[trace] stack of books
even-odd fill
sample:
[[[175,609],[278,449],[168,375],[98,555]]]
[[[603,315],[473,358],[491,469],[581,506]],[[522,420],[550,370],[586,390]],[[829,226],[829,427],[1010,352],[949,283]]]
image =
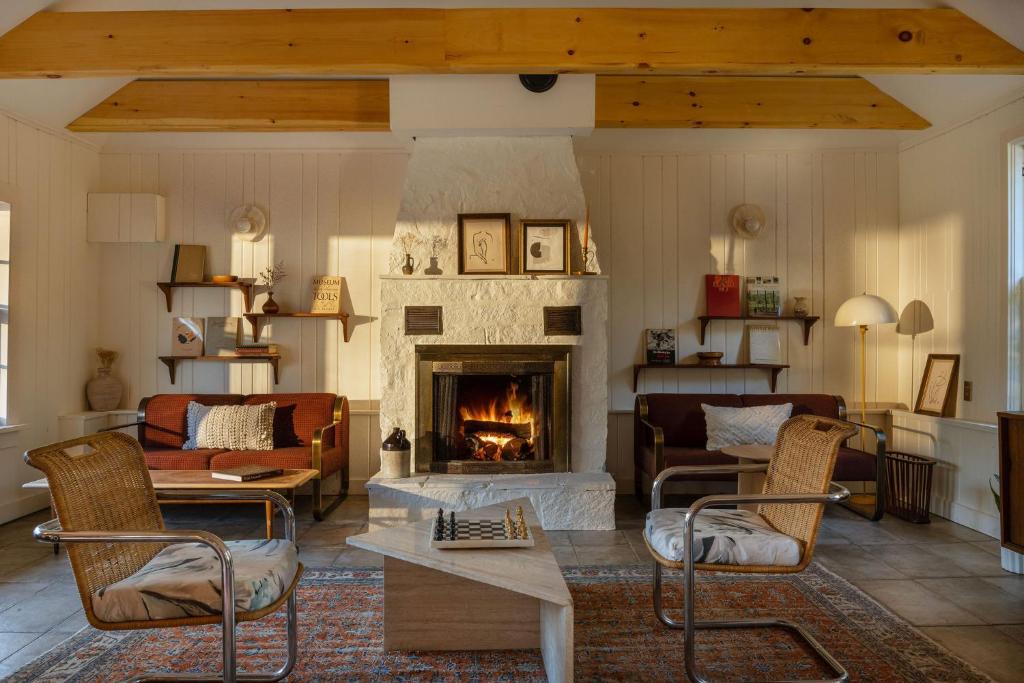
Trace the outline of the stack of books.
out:
[[[277,344],[261,343],[250,343],[236,346],[235,353],[240,356],[253,356],[276,355],[280,354]]]

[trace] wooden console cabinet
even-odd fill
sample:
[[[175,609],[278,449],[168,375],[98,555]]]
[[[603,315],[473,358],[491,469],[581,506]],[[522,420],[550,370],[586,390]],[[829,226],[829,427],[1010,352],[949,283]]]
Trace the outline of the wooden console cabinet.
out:
[[[998,418],[1000,487],[1001,511],[1001,541],[1003,547],[1024,554],[1024,412],[999,412]]]

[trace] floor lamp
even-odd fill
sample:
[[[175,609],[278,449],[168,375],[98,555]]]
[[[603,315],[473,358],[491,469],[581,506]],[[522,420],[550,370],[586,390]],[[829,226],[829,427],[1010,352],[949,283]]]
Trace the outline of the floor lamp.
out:
[[[897,313],[893,307],[881,297],[864,293],[846,300],[838,309],[835,316],[834,325],[838,327],[859,327],[860,332],[861,422],[866,422],[866,336],[869,326],[875,325],[896,323],[899,319]]]

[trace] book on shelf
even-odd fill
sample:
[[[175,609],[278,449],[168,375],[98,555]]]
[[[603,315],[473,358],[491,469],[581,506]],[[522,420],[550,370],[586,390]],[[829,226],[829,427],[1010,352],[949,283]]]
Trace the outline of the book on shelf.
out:
[[[204,349],[204,320],[200,318],[180,317],[175,317],[172,322],[172,332],[171,355],[181,357],[198,357],[203,355]]]
[[[746,284],[747,314],[752,317],[780,317],[782,312],[782,303],[779,280],[778,276],[747,277]]]
[[[741,312],[740,307],[740,276],[725,274],[707,274],[705,278],[706,292],[706,315],[722,317],[739,317]]]
[[[224,317],[207,317],[205,321],[205,332],[204,355],[213,356],[233,356],[239,343],[239,336],[242,318],[234,316]]]
[[[313,277],[312,286],[312,298],[310,312],[314,314],[336,314],[340,312],[342,283],[344,279],[339,276],[324,276]]]
[[[271,477],[279,476],[283,473],[283,469],[270,466],[253,464],[215,470],[211,471],[211,476],[216,479],[240,482],[245,482],[258,480]]]
[[[675,364],[676,346],[675,329],[646,329],[645,333],[646,349],[646,364],[671,365]]]
[[[236,355],[276,355],[280,352],[277,344],[246,344],[237,346],[235,350]]]

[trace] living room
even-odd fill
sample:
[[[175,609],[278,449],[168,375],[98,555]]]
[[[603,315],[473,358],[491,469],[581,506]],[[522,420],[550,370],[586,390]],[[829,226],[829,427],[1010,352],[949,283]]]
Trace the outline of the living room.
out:
[[[114,0],[18,0],[0,9],[0,677],[16,680],[113,680],[198,673],[233,681],[261,671],[267,680],[1016,680],[1024,663],[1024,517],[1021,281],[1024,267],[1024,6],[999,0],[782,2],[534,3],[406,3]],[[169,564],[203,565],[190,577]]]

